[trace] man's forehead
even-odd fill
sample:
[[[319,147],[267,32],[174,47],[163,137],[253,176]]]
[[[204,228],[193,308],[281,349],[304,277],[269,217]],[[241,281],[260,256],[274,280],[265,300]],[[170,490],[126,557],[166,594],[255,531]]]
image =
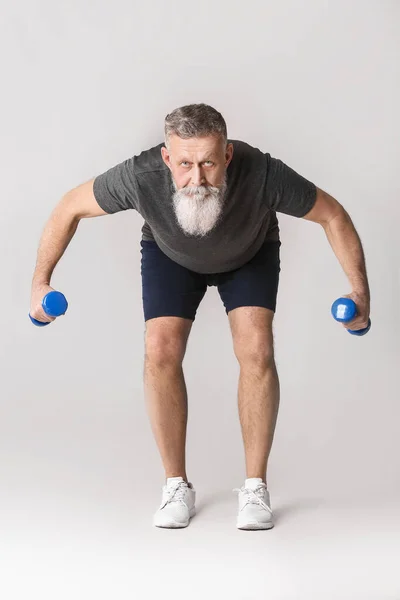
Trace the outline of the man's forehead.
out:
[[[217,155],[215,151],[205,152],[197,152],[193,150],[189,151],[180,150],[176,153],[177,152],[172,152],[174,156],[176,156],[177,160],[180,160],[190,158],[194,156],[198,156],[203,160],[217,157]]]
[[[215,137],[201,138],[195,138],[183,139],[173,135],[170,141],[170,149],[173,154],[177,156],[198,155],[205,157],[209,157],[216,156],[221,148],[221,140]]]

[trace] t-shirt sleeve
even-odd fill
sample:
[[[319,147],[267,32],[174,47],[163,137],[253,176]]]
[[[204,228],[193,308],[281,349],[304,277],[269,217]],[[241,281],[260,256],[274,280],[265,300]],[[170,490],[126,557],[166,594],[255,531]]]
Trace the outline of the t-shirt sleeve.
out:
[[[299,174],[280,160],[272,157],[266,153],[267,166],[266,187],[266,197],[268,204],[272,210],[297,217],[302,217],[306,215],[314,205],[316,198],[316,192],[317,190],[316,185]]]
[[[93,190],[95,198],[101,208],[106,212],[110,214],[129,209],[134,209],[137,205],[137,181],[134,166],[134,156],[112,167],[103,173],[95,177],[93,184]]]

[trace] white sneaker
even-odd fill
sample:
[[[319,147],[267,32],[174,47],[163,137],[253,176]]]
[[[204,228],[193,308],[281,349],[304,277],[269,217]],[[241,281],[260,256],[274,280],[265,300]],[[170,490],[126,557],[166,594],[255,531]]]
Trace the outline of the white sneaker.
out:
[[[270,496],[265,483],[259,478],[250,478],[245,481],[244,487],[232,490],[238,493],[239,509],[237,519],[237,528],[248,530],[271,529],[274,525],[272,511],[270,505]]]
[[[195,499],[196,493],[191,483],[186,483],[182,477],[167,478],[166,485],[163,486],[162,501],[160,507],[154,516],[153,523],[155,527],[172,528],[183,528],[189,525],[190,518],[195,515]]]

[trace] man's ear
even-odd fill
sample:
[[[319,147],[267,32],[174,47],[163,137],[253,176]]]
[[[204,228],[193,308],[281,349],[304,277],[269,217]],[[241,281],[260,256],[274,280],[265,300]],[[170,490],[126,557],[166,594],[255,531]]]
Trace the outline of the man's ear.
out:
[[[171,165],[169,152],[168,152],[167,148],[163,146],[161,149],[161,152],[162,158],[164,162],[168,167],[170,169],[171,169]]]
[[[229,143],[227,146],[225,153],[226,167],[228,166],[232,159],[233,155],[234,148],[232,143]]]

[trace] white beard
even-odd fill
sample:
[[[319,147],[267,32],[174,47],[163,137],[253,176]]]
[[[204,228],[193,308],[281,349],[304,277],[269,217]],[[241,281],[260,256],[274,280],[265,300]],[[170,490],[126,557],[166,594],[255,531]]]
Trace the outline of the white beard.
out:
[[[222,212],[227,186],[227,176],[225,172],[223,182],[219,187],[209,186],[188,186],[180,190],[178,190],[173,178],[172,181],[175,192],[173,196],[173,201],[176,217],[180,226],[186,234],[194,236],[203,237],[207,235],[217,224]]]

